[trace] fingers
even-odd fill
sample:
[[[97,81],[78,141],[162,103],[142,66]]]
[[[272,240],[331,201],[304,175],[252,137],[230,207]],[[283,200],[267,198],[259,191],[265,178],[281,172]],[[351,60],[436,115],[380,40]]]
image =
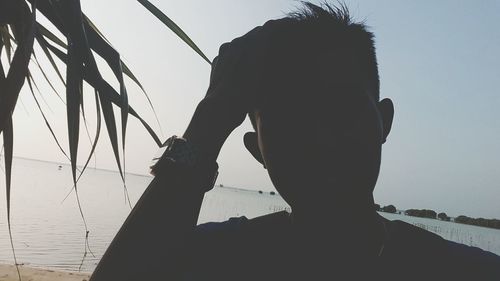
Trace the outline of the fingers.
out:
[[[219,58],[218,54],[213,60],[211,64],[211,74],[209,75],[213,75],[212,74],[217,65]]]
[[[210,83],[209,90],[214,89],[219,86],[223,79],[227,80],[234,76],[236,71],[236,67],[241,57],[241,50],[232,46],[231,43],[224,43],[220,48],[219,54],[214,60],[212,64],[212,68],[210,76]]]
[[[263,26],[265,29],[270,30],[278,30],[284,28],[293,22],[294,22],[294,20],[290,18],[284,18],[280,19],[276,19],[267,21]]]
[[[286,18],[275,20],[268,21],[262,26],[258,26],[254,28],[242,36],[234,39],[230,42],[227,42],[221,45],[219,49],[219,56],[223,55],[231,49],[236,48],[252,49],[258,45],[262,45],[272,38],[275,33],[281,32],[288,28],[293,20]]]
[[[269,51],[276,34],[288,27],[289,19],[267,21],[263,26],[256,27],[244,35],[221,45],[219,49],[219,55],[213,60],[210,78],[209,95],[222,89],[231,88],[231,90],[222,92],[238,92],[240,97],[246,96],[246,100],[251,98],[247,95],[254,95],[259,90],[256,88],[261,86],[264,74],[272,63],[273,59],[273,54]]]
[[[219,56],[223,54],[229,47],[230,43],[229,42],[225,42],[227,43],[224,43],[220,46],[219,51]]]
[[[217,56],[213,59],[212,63],[212,67],[216,65],[218,60],[218,56]]]
[[[240,37],[234,39],[233,42],[238,41],[247,41],[244,43],[253,43],[252,40],[255,40],[262,34],[263,28],[262,26],[258,26],[248,32],[244,35]]]

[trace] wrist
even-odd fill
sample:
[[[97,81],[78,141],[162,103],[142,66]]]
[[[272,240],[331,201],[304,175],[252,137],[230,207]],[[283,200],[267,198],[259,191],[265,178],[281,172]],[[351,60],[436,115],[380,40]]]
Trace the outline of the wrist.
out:
[[[230,126],[227,124],[227,120],[223,120],[223,109],[215,103],[205,100],[203,100],[197,107],[197,108],[188,127],[184,133],[183,136],[187,141],[197,148],[201,155],[200,156],[205,158],[210,161],[215,161],[225,141],[231,132]]]
[[[206,161],[216,161],[222,147],[224,143],[225,139],[223,140],[219,138],[215,138],[208,133],[203,132],[199,131],[186,131],[183,136],[184,139],[196,148],[200,158]]]

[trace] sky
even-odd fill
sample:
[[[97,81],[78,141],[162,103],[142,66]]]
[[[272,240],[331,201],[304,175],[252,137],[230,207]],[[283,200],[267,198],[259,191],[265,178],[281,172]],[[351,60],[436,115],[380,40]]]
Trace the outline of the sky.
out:
[[[395,118],[392,131],[384,147],[380,176],[374,193],[376,202],[382,205],[394,204],[398,209],[427,208],[446,212],[452,216],[464,215],[500,218],[500,92],[498,83],[500,79],[500,30],[499,26],[500,2],[491,0],[475,1],[403,1],[389,0],[373,1],[353,0],[346,3],[355,19],[365,21],[375,35],[381,83],[381,97],[391,98],[395,105]],[[162,129],[162,139],[183,133],[197,104],[205,94],[208,84],[210,66],[138,3],[134,0],[81,0],[83,9],[105,35],[139,79],[154,103]],[[281,0],[247,0],[179,1],[155,0],[151,1],[173,20],[191,37],[210,59],[215,57],[220,45],[271,19],[280,18],[300,5],[298,1]],[[68,163],[51,138],[29,92],[24,89],[14,115],[16,156]],[[243,134],[252,129],[248,120],[228,138],[219,158],[220,172],[218,182],[228,186],[260,190],[274,190],[266,172],[243,147]],[[131,173],[146,174],[151,159],[157,150],[156,145],[134,118],[130,118],[126,143],[126,170]],[[67,147],[65,112],[64,106],[51,91],[48,85],[40,79],[39,85],[47,104],[41,103],[62,143]],[[160,133],[158,126],[144,96],[132,82],[127,81],[130,103]],[[101,135],[93,167],[117,170],[105,130]],[[93,90],[86,89],[86,107],[91,135],[95,129],[92,105]],[[90,147],[89,142],[82,128],[79,162],[83,163]],[[112,81],[113,75],[103,66],[103,73]],[[42,64],[49,70],[51,65],[41,57]]]

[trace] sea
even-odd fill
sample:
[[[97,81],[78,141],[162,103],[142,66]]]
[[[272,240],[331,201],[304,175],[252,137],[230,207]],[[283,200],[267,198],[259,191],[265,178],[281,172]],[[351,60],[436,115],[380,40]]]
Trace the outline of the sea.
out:
[[[151,176],[127,174],[126,179],[129,204],[121,178],[116,171],[88,168],[79,182],[78,189],[81,206],[88,232],[83,221],[73,188],[70,166],[66,164],[19,158],[15,158],[13,165],[11,199],[11,220],[13,243],[18,263],[33,267],[48,268],[56,270],[92,272],[106,249],[129,213],[151,180]],[[224,221],[231,217],[245,216],[249,218],[284,210],[290,211],[290,208],[279,195],[273,192],[240,189],[217,184],[215,188],[205,195],[198,223],[213,221]],[[389,220],[401,220],[435,233],[449,240],[481,248],[500,255],[500,230],[423,218],[412,217],[399,214],[380,213]],[[7,224],[5,185],[4,180],[0,180],[0,259],[0,263],[13,264],[14,260]]]

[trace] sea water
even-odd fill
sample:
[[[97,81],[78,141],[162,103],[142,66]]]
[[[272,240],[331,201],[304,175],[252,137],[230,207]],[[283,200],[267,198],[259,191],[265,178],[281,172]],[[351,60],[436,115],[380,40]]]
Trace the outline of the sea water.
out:
[[[14,160],[11,199],[11,213],[12,231],[18,263],[34,267],[42,267],[62,270],[91,272],[94,268],[131,209],[125,194],[123,185],[117,172],[89,168],[85,173],[78,185],[80,200],[88,231],[88,246],[86,242],[86,230],[77,203],[75,195],[72,191],[71,168],[64,164],[17,158]],[[271,193],[217,186],[213,190],[206,194],[200,215],[199,223],[211,221],[223,221],[236,216],[245,216],[249,218],[283,210],[291,210],[279,195]],[[415,225],[438,234],[447,239],[481,248],[500,255],[500,230],[394,214],[380,213],[390,220],[398,219]],[[0,180],[0,263],[13,263],[13,257],[7,228],[4,181]],[[153,177],[147,176],[127,174],[126,178],[128,195],[132,206],[138,199]]]

